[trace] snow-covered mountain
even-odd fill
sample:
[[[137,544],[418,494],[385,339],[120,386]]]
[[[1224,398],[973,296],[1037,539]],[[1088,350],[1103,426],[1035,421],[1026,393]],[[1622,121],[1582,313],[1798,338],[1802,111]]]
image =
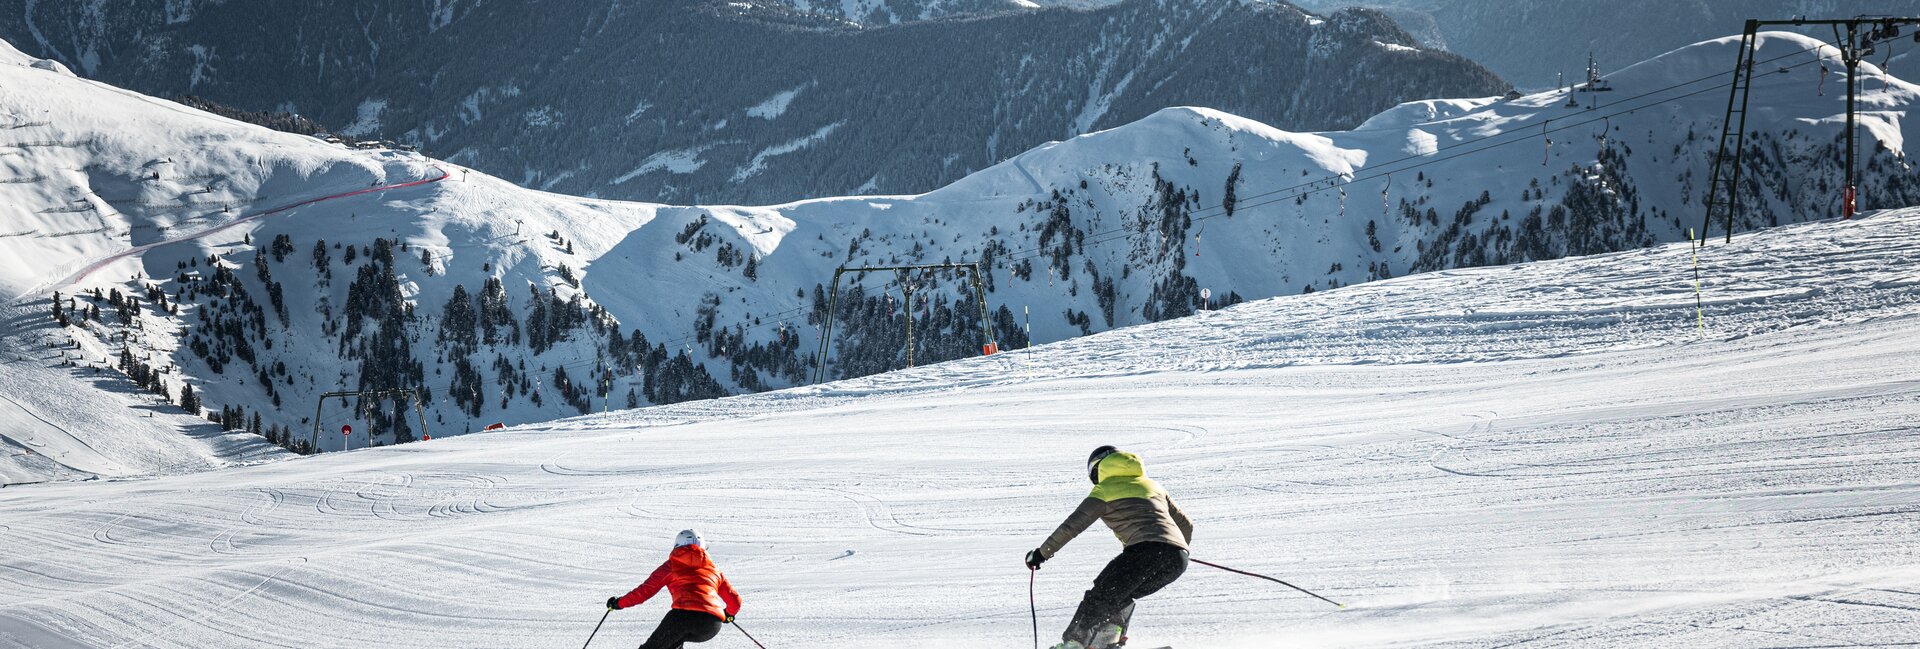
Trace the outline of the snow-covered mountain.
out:
[[[1914,424],[1919,419],[1920,209],[1756,232],[1706,252],[1705,328],[1697,323],[1687,243],[1589,258],[1437,273],[1258,303],[1038,348],[1031,355],[982,358],[809,388],[571,419],[495,433],[153,480],[0,488],[0,647],[208,649],[231,647],[579,647],[631,647],[649,632],[665,603],[605,614],[603,599],[633,587],[665,557],[677,530],[694,527],[746,602],[736,623],[770,648],[1023,647],[1030,643],[1029,574],[1019,560],[1085,496],[1084,454],[1101,443],[1136,451],[1194,521],[1193,558],[1279,577],[1345,604],[1344,610],[1265,582],[1195,564],[1173,585],[1140,603],[1129,645],[1218,649],[1347,648],[1900,646],[1920,634]],[[1051,639],[1117,542],[1091,529],[1032,577],[1040,633]],[[752,647],[731,627],[706,647]]]
[[[986,14],[1030,11],[1057,7],[1076,8],[1098,8],[1117,4],[1123,0],[770,0],[799,11],[826,15],[865,25],[882,25]]]
[[[1299,5],[1319,12],[1361,6],[1386,12],[1425,45],[1458,53],[1485,65],[1521,88],[1550,89],[1563,72],[1568,83],[1582,81],[1588,54],[1593,52],[1604,70],[1610,70],[1706,39],[1740,31],[1747,19],[1850,18],[1858,14],[1920,16],[1920,0],[1876,0],[1867,3],[1844,0],[1620,0],[1601,2],[1561,0],[1298,0]],[[1905,79],[1920,71],[1920,60],[1909,43],[1883,49],[1872,61]],[[1830,27],[1806,28],[1805,34],[1831,42],[1834,35]],[[1733,66],[1731,57],[1722,65]]]
[[[1505,81],[1459,56],[1418,49],[1414,40],[1377,12],[1357,11],[1314,16],[1282,2],[1227,0],[1133,0],[1107,7],[1065,7],[871,27],[769,1],[681,0],[600,3],[314,0],[291,12],[273,3],[181,0],[164,4],[37,2],[0,9],[0,37],[37,56],[55,59],[86,76],[157,96],[193,94],[243,109],[297,111],[351,135],[392,137],[523,186],[578,195],[665,202],[766,203],[820,196],[928,192],[1039,144],[1135,121],[1169,105],[1207,106],[1294,130],[1346,128],[1398,103],[1424,98],[1492,95],[1506,91]]]
[[[976,260],[987,268],[985,308],[952,272],[918,277],[910,305],[890,274],[850,277],[840,295],[829,377],[859,376],[904,367],[905,311],[914,311],[914,346],[919,363],[979,355],[982,320],[1004,350],[1177,317],[1250,299],[1329,289],[1416,272],[1590,254],[1684,240],[1694,225],[1725,94],[1713,78],[1735,41],[1720,38],[1619,71],[1597,108],[1567,107],[1564,94],[1412,102],[1380,114],[1350,132],[1293,133],[1209,108],[1169,108],[1132,124],[1039,147],[926,195],[818,199],[770,206],[673,206],[593,200],[529,191],[478,172],[404,152],[350,150],[318,140],[265,130],[64,74],[57,64],[6,51],[0,69],[0,209],[13,230],[0,237],[0,290],[15,298],[16,335],[45,336],[55,290],[84,364],[121,365],[177,401],[186,383],[207,406],[237,406],[305,439],[318,421],[330,432],[346,421],[383,443],[425,433],[393,403],[316,401],[333,389],[425,386],[428,425],[435,436],[636,404],[673,402],[806,383],[835,267]],[[1763,40],[1762,60],[1789,56],[1787,72],[1760,76],[1755,91],[1779,99],[1749,119],[1753,146],[1743,230],[1833,215],[1839,97],[1811,93],[1804,83],[1817,42],[1783,33]],[[1904,158],[1905,111],[1920,89],[1868,69],[1864,208],[1920,203]],[[338,450],[343,439],[329,433],[320,446]]]

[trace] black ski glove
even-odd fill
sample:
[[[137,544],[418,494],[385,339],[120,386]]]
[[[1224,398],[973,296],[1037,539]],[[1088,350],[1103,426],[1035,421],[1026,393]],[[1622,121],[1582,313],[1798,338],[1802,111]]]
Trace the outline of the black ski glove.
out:
[[[609,610],[620,610],[619,599],[621,598],[617,597],[610,597],[607,601],[606,605]]]
[[[1038,570],[1047,559],[1041,554],[1040,550],[1036,549],[1026,554],[1025,559],[1025,565],[1031,570]]]

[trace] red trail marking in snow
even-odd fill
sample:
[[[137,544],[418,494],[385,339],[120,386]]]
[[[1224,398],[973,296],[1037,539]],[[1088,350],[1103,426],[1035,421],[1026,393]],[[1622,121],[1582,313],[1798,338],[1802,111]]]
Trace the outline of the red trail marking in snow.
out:
[[[89,275],[112,263],[156,248],[207,237],[244,224],[286,211],[322,202],[352,197],[372,193],[424,185],[445,180],[450,174],[437,165],[431,165],[432,169],[440,174],[436,177],[373,187],[308,199],[243,216],[224,224],[181,237],[133,247],[98,260],[63,279],[22,294],[19,299],[42,295],[48,291],[83,281]]]

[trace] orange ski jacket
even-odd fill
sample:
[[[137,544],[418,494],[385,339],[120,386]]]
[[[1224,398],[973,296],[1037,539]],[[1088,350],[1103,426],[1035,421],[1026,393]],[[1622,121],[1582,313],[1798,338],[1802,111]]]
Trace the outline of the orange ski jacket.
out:
[[[704,549],[696,544],[674,548],[667,561],[660,566],[640,585],[618,600],[619,607],[624,609],[644,603],[665,587],[671,593],[673,609],[704,612],[723,619],[737,614],[741,607],[741,598],[724,576],[714,565]]]

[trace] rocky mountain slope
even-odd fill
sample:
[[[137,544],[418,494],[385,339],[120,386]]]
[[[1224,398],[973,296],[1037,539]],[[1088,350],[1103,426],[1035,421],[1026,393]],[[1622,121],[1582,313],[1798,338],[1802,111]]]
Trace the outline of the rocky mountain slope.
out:
[[[1137,0],[1095,8],[1064,7],[872,27],[775,1],[674,0],[596,3],[483,3],[452,0],[317,0],[292,13],[272,4],[181,0],[164,4],[29,2],[0,12],[0,35],[30,54],[60,61],[82,75],[158,96],[192,94],[242,109],[295,111],[356,136],[384,135],[527,187],[579,195],[650,201],[764,203],[843,194],[924,192],[1043,143],[1128,123],[1171,105],[1206,105],[1294,130],[1347,128],[1402,101],[1500,93],[1507,84],[1478,65],[1453,55],[1424,50],[1388,19],[1366,10],[1314,16],[1282,2],[1226,0]]]
[[[1361,6],[1383,10],[1419,39],[1421,44],[1454,52],[1478,61],[1523,88],[1550,89],[1561,72],[1569,82],[1580,81],[1590,51],[1607,72],[1701,40],[1739,33],[1747,19],[1848,18],[1858,14],[1920,16],[1920,0],[1886,0],[1864,3],[1841,0],[1743,0],[1736,2],[1705,0],[1627,0],[1603,3],[1566,0],[1301,0],[1299,4],[1319,12]],[[1884,47],[1874,62],[1907,79],[1920,72],[1920,57],[1901,56]],[[1834,34],[1830,28],[1807,28],[1801,33],[1831,42]],[[1839,70],[1828,82],[1840,83]],[[1731,56],[1722,65],[1732,67]]]
[[[1097,8],[1117,4],[1122,0],[774,0],[797,11],[830,16],[865,25],[885,25],[963,16],[975,16],[987,14],[1020,12],[1059,7],[1074,8]]]

